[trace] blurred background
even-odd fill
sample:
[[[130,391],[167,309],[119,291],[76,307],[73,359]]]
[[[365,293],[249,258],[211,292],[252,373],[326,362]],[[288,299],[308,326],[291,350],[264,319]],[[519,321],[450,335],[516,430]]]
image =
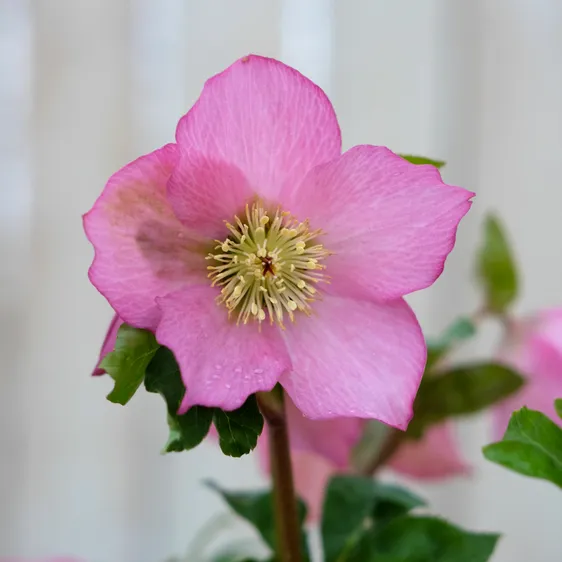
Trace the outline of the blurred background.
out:
[[[199,482],[211,477],[230,487],[248,487],[264,481],[252,457],[231,461],[209,444],[182,455],[158,456],[167,434],[162,400],[140,391],[125,409],[104,400],[112,381],[89,378],[112,311],[86,278],[93,251],[82,233],[81,215],[89,209],[110,174],[127,162],[173,139],[176,122],[198,96],[205,79],[249,52],[276,57],[302,71],[327,91],[339,116],[346,148],[357,143],[384,144],[396,151],[446,159],[445,180],[477,192],[475,206],[460,228],[457,245],[438,284],[410,299],[427,333],[434,334],[460,313],[472,313],[479,301],[472,282],[472,262],[483,214],[496,209],[509,229],[524,277],[524,296],[517,307],[520,313],[562,303],[562,188],[559,169],[562,150],[562,3],[557,0],[473,0],[469,2],[366,0],[0,0],[0,370],[0,555],[76,554],[88,562],[154,562],[183,552],[205,521],[226,508]],[[473,478],[415,487],[431,501],[434,511],[468,528],[503,532],[494,562],[557,561],[562,560],[562,501],[550,483],[521,478],[481,459],[480,447],[492,440],[486,416],[462,422],[459,432],[465,454],[475,467]],[[465,355],[483,354],[494,348],[497,331],[492,324]]]

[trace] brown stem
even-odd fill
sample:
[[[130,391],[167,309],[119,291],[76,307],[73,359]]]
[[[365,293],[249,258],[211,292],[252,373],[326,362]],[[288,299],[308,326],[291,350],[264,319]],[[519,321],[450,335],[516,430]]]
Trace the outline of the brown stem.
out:
[[[401,444],[404,437],[404,433],[395,429],[391,429],[380,450],[376,456],[363,468],[362,473],[367,476],[370,476],[376,473],[381,467],[387,463],[396,452]]]
[[[292,467],[289,444],[289,437],[283,400],[274,395],[275,390],[268,394],[261,393],[258,397],[260,408],[268,426],[270,462],[273,484],[273,491],[278,555],[280,562],[301,562],[302,558],[301,553],[300,530],[296,496],[294,487]]]

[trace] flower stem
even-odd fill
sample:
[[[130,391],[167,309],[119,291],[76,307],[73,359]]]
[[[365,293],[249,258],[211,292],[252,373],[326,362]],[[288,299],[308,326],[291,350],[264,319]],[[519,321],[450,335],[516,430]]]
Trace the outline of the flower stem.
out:
[[[260,408],[268,426],[270,463],[273,483],[274,508],[276,529],[276,540],[279,562],[301,562],[302,558],[301,552],[300,529],[289,444],[289,437],[285,412],[282,395],[277,395],[275,390],[269,393],[259,393],[258,398]]]
[[[380,450],[370,463],[361,471],[363,475],[369,476],[373,475],[391,459],[397,451],[402,443],[404,438],[404,432],[395,429],[391,429]]]

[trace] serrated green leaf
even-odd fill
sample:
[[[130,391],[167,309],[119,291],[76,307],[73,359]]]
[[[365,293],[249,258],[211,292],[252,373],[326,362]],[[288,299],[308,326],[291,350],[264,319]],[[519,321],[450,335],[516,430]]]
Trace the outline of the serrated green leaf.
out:
[[[412,155],[408,155],[400,154],[400,156],[409,162],[418,165],[430,164],[439,169],[445,165],[445,161],[436,160],[425,157]]]
[[[541,412],[523,408],[513,413],[502,441],[483,447],[484,456],[489,460],[524,475],[549,481],[562,488],[562,429],[547,416]]]
[[[124,405],[130,400],[142,383],[146,369],[157,350],[159,346],[151,332],[134,328],[126,324],[122,324],[119,329],[117,335],[115,350],[107,354],[101,362],[100,367],[108,373],[115,382],[114,388],[107,397],[108,401]]]
[[[469,317],[461,317],[450,325],[438,339],[431,339],[427,341],[428,354],[426,366],[426,370],[430,370],[436,362],[439,359],[455,345],[473,337],[476,333],[476,327]]]
[[[258,439],[263,429],[264,423],[263,417],[258,407],[255,395],[251,395],[246,401],[241,408],[231,411],[215,410],[213,420],[219,436],[219,444],[222,451],[226,456],[239,457],[250,452],[256,447]]]
[[[555,400],[554,404],[555,410],[558,416],[562,419],[562,398],[559,398]]]
[[[518,282],[516,266],[509,244],[499,220],[495,216],[489,215],[485,221],[484,226],[484,239],[477,258],[477,268],[478,278],[483,287],[487,308],[498,313],[504,312],[515,299],[518,291]]]
[[[386,525],[367,532],[363,544],[364,553],[362,558],[350,558],[348,562],[485,562],[490,560],[500,535],[488,533],[476,533],[463,530],[439,518],[433,517],[411,516],[404,516],[392,520]],[[367,551],[366,546],[371,547]]]
[[[321,528],[325,562],[344,562],[349,555],[357,549],[366,525],[386,520],[425,504],[424,500],[403,488],[398,486],[380,483],[368,477],[345,475],[332,477],[327,487],[324,501]]]
[[[176,414],[185,394],[185,387],[181,379],[179,368],[173,354],[168,348],[160,347],[146,369],[145,384],[146,390],[153,393],[158,393],[164,398],[167,408],[170,433],[168,440],[164,447],[163,452],[178,452],[191,449],[198,445],[205,437],[209,430],[213,416],[214,410],[200,406],[191,407],[184,415]]]
[[[425,427],[442,421],[450,417],[462,416],[478,412],[505,398],[520,389],[524,383],[523,377],[512,369],[502,365],[490,363],[482,363],[455,368],[438,376],[428,377],[423,377],[414,405],[414,417],[408,428],[408,435],[412,437],[418,437],[422,435]]]
[[[209,487],[220,494],[231,508],[239,515],[245,519],[254,526],[267,545],[271,548],[273,552],[277,552],[276,545],[276,535],[275,528],[273,495],[271,491],[261,491],[231,492],[224,490],[219,486],[213,482],[205,482]],[[304,523],[307,511],[306,506],[302,500],[298,499],[298,514],[301,527],[301,543],[303,556],[305,561],[309,560],[309,554],[306,534],[304,530]]]

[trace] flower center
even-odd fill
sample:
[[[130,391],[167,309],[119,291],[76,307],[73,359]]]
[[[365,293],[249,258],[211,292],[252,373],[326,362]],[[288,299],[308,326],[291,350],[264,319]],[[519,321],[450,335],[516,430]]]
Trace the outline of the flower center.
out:
[[[225,223],[231,234],[222,242],[218,241],[214,251],[205,258],[215,263],[208,268],[212,286],[222,286],[221,293],[217,298],[217,303],[224,303],[230,314],[237,315],[237,323],[257,320],[260,325],[268,316],[271,323],[276,322],[283,328],[285,314],[294,322],[294,312],[299,310],[310,316],[311,305],[317,294],[315,285],[321,282],[327,282],[328,278],[323,272],[326,266],[321,262],[331,253],[314,240],[322,234],[321,230],[310,231],[308,219],[301,223],[288,213],[277,210],[272,215],[259,203],[255,203],[250,207],[246,205],[244,220],[234,216],[234,224]]]

